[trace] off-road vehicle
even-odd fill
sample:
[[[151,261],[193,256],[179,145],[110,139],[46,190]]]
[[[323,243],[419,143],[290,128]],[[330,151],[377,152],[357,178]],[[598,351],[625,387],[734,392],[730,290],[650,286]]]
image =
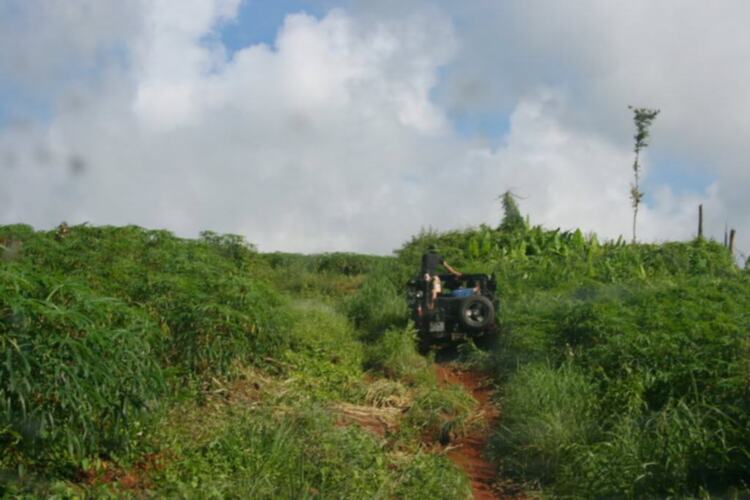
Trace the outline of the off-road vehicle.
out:
[[[497,284],[494,276],[483,274],[463,274],[459,277],[449,274],[441,274],[442,292],[436,297],[434,304],[430,304],[432,284],[421,277],[415,277],[407,283],[407,299],[412,319],[418,331],[421,351],[426,351],[434,344],[446,344],[467,339],[472,339],[481,343],[488,343],[496,335],[496,313],[499,309],[499,302],[496,293]]]

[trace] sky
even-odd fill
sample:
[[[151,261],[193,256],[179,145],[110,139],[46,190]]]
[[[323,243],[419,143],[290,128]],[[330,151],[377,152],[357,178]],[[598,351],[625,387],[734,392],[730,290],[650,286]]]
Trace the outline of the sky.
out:
[[[632,175],[634,125],[628,105],[660,109],[643,160],[642,189],[646,195],[638,217],[638,241],[688,240],[696,235],[698,204],[704,204],[706,235],[722,241],[726,226],[737,230],[739,251],[750,251],[748,136],[750,123],[750,38],[745,31],[750,5],[740,0],[713,2],[686,0],[603,2],[596,0],[413,1],[317,0],[0,0],[0,224],[25,223],[43,230],[60,224],[140,225],[194,238],[203,230],[240,234],[264,251],[389,253],[422,229],[446,230],[498,224],[502,216],[498,196],[510,189],[533,224],[597,234],[602,238],[632,237],[632,209],[629,198]]]

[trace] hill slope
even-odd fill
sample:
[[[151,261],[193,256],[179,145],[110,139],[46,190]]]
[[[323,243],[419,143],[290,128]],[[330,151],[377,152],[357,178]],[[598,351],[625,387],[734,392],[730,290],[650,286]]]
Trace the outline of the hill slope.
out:
[[[750,281],[721,246],[704,241],[642,245],[598,241],[594,236],[518,224],[501,230],[485,227],[444,233],[422,232],[389,258],[344,254],[315,255],[260,254],[240,237],[206,232],[197,241],[135,227],[73,227],[66,231],[36,232],[26,226],[0,226],[0,343],[3,359],[0,365],[0,478],[4,493],[110,494],[125,489],[160,495],[192,495],[209,491],[222,496],[304,496],[467,497],[469,484],[436,444],[447,435],[471,434],[479,406],[461,387],[439,384],[431,360],[415,353],[414,334],[407,322],[401,287],[416,270],[426,246],[436,243],[449,262],[462,271],[496,273],[501,299],[499,342],[490,352],[461,348],[461,364],[494,375],[504,407],[488,452],[505,476],[556,495],[601,496],[693,495],[747,488],[750,454],[749,383]]]
[[[628,245],[621,241],[600,243],[595,236],[585,237],[578,231],[567,233],[523,226],[506,232],[486,227],[440,234],[423,232],[398,251],[399,259],[413,268],[427,245],[435,242],[450,263],[465,272],[491,272],[499,277],[501,340],[495,351],[481,358],[482,367],[494,371],[503,388],[503,418],[495,436],[493,452],[505,473],[561,495],[592,496],[695,495],[703,491],[726,492],[730,487],[745,488],[750,480],[750,350],[750,280],[746,271],[739,270],[724,247],[704,240],[656,245]]]

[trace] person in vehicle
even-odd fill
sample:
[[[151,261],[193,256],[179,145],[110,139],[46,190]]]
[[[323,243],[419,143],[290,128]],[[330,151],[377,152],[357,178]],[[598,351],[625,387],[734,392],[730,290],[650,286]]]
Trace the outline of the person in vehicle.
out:
[[[461,277],[462,274],[450,266],[438,252],[437,246],[433,244],[428,247],[428,251],[422,255],[421,275],[426,282],[430,284],[430,295],[429,310],[433,309],[435,300],[437,296],[442,290],[442,284],[437,272],[438,266],[442,266],[450,273],[457,277]]]

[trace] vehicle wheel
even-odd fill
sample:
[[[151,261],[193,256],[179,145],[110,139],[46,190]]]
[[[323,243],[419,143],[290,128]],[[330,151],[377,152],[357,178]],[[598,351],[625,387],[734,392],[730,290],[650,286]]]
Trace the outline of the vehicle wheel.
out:
[[[491,325],[494,321],[494,307],[490,300],[483,296],[479,295],[476,295],[465,298],[461,303],[459,312],[460,316],[460,320],[462,324],[471,329],[481,329]]]
[[[427,355],[429,353],[432,346],[432,341],[429,335],[420,334],[418,341],[418,352],[423,355]]]

